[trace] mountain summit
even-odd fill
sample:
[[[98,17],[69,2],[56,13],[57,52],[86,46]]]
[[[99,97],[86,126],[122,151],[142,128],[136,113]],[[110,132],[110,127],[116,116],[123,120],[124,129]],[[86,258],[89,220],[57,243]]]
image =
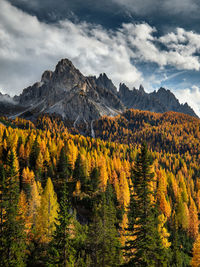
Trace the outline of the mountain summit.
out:
[[[161,87],[157,92],[155,91],[151,93],[146,93],[142,85],[140,86],[139,90],[135,89],[131,90],[124,84],[120,84],[118,95],[120,99],[127,108],[131,108],[135,109],[144,110],[150,111],[158,113],[163,113],[169,111],[173,111],[182,113],[190,115],[196,117],[198,117],[195,113],[193,109],[186,103],[181,105],[179,101],[171,91]]]
[[[181,105],[171,91],[161,88],[156,92],[150,93],[146,93],[142,85],[137,89],[130,90],[125,84],[120,84],[119,91],[105,73],[99,75],[99,77],[93,76],[85,77],[79,70],[75,68],[71,61],[67,59],[62,59],[56,66],[54,71],[47,70],[42,74],[41,81],[34,84],[23,90],[22,94],[13,98],[13,102],[6,94],[6,99],[9,99],[9,105],[4,101],[0,101],[0,105],[4,107],[0,115],[8,115],[12,117],[21,116],[25,117],[29,119],[33,119],[39,115],[44,113],[60,115],[64,120],[70,121],[73,126],[84,124],[87,129],[91,127],[93,121],[104,115],[114,116],[130,108],[145,110],[162,113],[168,111],[175,111],[191,115],[197,117],[194,111],[187,104]],[[0,95],[0,98],[5,100],[5,96]],[[8,110],[4,109],[7,104]]]

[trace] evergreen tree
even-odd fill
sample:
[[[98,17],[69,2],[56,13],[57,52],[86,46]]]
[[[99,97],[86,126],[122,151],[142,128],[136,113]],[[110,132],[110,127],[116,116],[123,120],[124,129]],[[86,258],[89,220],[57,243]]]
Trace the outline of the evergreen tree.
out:
[[[58,213],[58,216],[56,225],[56,229],[53,235],[53,239],[50,245],[49,256],[50,254],[50,264],[52,264],[52,266],[66,267],[67,266],[73,266],[73,258],[74,250],[72,246],[72,240],[70,236],[70,229],[71,217],[72,217],[70,213],[71,211],[71,206],[68,193],[67,186],[66,181],[63,187],[62,196],[60,203],[60,209]]]
[[[177,220],[175,213],[174,216],[172,218],[172,236],[171,234],[172,240],[172,255],[171,262],[170,266],[177,267],[182,266],[183,262],[182,255],[181,256],[181,251],[178,238],[178,218]]]
[[[90,252],[91,260],[91,266],[99,266],[103,267],[110,266],[119,266],[121,262],[121,257],[119,236],[118,232],[116,228],[117,221],[116,214],[116,210],[113,199],[114,199],[112,186],[108,183],[106,190],[102,195],[100,202],[95,204],[94,209],[94,213],[93,222],[89,226],[89,230],[87,244],[88,242],[88,248]]]
[[[59,178],[63,178],[67,179],[70,174],[70,171],[69,164],[66,154],[65,147],[62,147],[59,157],[59,159],[57,165],[57,172],[59,176]]]
[[[100,182],[99,178],[100,176],[100,172],[98,168],[96,167],[95,166],[91,172],[90,177],[90,182],[89,180],[90,186],[90,191],[93,192],[97,191],[99,187]]]
[[[150,156],[147,149],[147,145],[143,144],[140,151],[137,156],[136,159],[132,174],[132,181],[134,188],[134,194],[132,191],[129,213],[129,220],[128,231],[132,236],[132,240],[127,242],[125,248],[125,253],[128,257],[128,262],[125,266],[166,266],[166,250],[163,246],[161,240],[158,230],[158,210],[156,205],[153,201],[153,192],[150,184],[152,181],[154,175],[151,171],[151,161]]]
[[[75,167],[73,173],[73,175],[75,186],[77,182],[80,182],[81,186],[81,191],[83,191],[84,192],[87,188],[87,181],[88,179],[86,169],[83,167],[85,167],[83,161],[81,157],[81,156],[80,152],[77,158],[75,163]],[[75,190],[75,187],[74,188]]]
[[[70,176],[71,172],[71,170],[69,164],[68,159],[66,155],[65,147],[62,147],[59,157],[59,159],[57,165],[57,171],[58,177],[55,189],[56,189],[58,196],[59,200],[62,194],[62,190],[63,186]],[[68,189],[69,191],[69,186]],[[68,181],[67,183],[69,183]]]
[[[25,266],[26,255],[25,254],[26,245],[25,240],[24,226],[24,222],[20,216],[18,207],[19,195],[19,184],[18,163],[15,151],[11,150],[8,154],[6,176],[2,170],[3,175],[3,179],[1,182],[1,211],[3,208],[3,212],[1,215],[1,225],[0,248],[0,252],[1,258],[0,262],[1,266],[10,267],[20,266]]]
[[[35,169],[36,165],[36,162],[38,158],[39,152],[40,154],[40,149],[37,138],[35,138],[34,143],[33,143],[31,151],[29,160],[30,166],[31,168]]]

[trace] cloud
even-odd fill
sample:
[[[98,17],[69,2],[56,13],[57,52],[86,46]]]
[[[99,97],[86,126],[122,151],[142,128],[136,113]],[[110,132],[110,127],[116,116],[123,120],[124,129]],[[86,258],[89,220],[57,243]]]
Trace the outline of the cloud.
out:
[[[178,28],[175,32],[170,33],[159,38],[154,36],[156,29],[147,24],[143,23],[144,24],[123,24],[123,30],[124,34],[127,38],[130,47],[135,52],[133,55],[134,58],[148,62],[152,62],[156,63],[161,67],[169,65],[181,70],[200,70],[200,65],[199,56],[195,53],[198,53],[200,48],[200,35],[192,32],[188,32],[183,29]],[[161,46],[165,46],[165,49],[159,47]]]
[[[179,99],[181,103],[183,103],[187,102],[194,110],[199,117],[200,117],[200,87],[195,85],[190,88],[187,88],[179,90],[174,91],[174,93],[178,99]]]
[[[160,0],[142,0],[144,1],[138,0],[112,0],[114,4],[115,2],[123,7],[128,8],[126,9],[130,11],[129,12],[139,15],[146,15],[147,13],[151,13],[149,14],[156,12],[157,9],[161,2]]]
[[[190,14],[190,16],[192,11],[193,15],[198,12],[199,8],[199,4],[197,0],[165,0],[167,1],[159,0],[142,0],[144,1],[138,0],[112,0],[113,2],[118,4],[125,8],[134,14],[143,16],[144,15],[152,14],[154,13],[158,15],[158,12],[164,16],[167,14],[165,13],[172,15],[177,15],[177,14],[181,15]]]
[[[132,84],[141,82],[142,78],[141,73],[131,64],[129,47],[125,43],[121,36],[117,36],[114,32],[109,32],[98,26],[92,25],[85,23],[74,24],[68,20],[65,20],[53,25],[46,24],[38,21],[36,17],[29,15],[14,7],[4,0],[1,0],[0,5],[0,86],[5,93],[19,93],[25,87],[38,80],[45,69],[53,69],[58,60],[66,57],[72,60],[76,67],[80,68],[83,73],[87,75],[92,74],[98,74],[105,71],[114,81],[117,84],[122,81]]]
[[[197,14],[197,13],[199,10],[199,5],[198,1],[194,0],[169,0],[165,1],[162,1],[162,8],[164,12],[164,9],[167,13],[172,14],[179,15],[183,16],[187,14],[191,15],[192,14]]]
[[[146,23],[135,24],[131,23],[122,24],[120,28],[113,30],[107,30],[100,26],[84,22],[80,23],[74,23],[66,19],[54,24],[49,24],[41,22],[35,17],[23,12],[19,9],[13,6],[7,0],[0,0],[0,90],[5,93],[16,94],[21,92],[23,88],[39,80],[44,70],[49,69],[53,69],[58,61],[62,58],[69,58],[81,72],[86,75],[97,75],[100,73],[105,72],[114,82],[117,86],[120,82],[124,82],[131,88],[142,83],[149,86],[151,82],[158,85],[156,73],[148,78],[144,82],[143,74],[135,66],[143,62],[152,63],[156,63],[161,72],[165,72],[165,67],[171,66],[175,69],[182,70],[200,70],[200,62],[198,54],[200,49],[200,35],[196,33],[179,28],[174,31],[157,38],[157,29]]]

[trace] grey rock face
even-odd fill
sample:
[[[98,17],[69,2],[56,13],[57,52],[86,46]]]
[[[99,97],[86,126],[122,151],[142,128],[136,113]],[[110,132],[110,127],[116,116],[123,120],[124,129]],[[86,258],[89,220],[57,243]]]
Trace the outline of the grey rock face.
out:
[[[156,92],[150,93],[146,93],[142,85],[137,89],[130,90],[125,84],[120,84],[119,92],[105,73],[96,78],[95,76],[86,77],[67,59],[62,59],[56,66],[55,71],[46,71],[42,74],[41,81],[34,84],[23,90],[22,94],[11,99],[11,98],[0,95],[0,108],[3,114],[12,114],[12,117],[21,116],[25,117],[29,119],[33,119],[42,113],[54,114],[58,114],[65,120],[71,121],[75,127],[80,124],[85,124],[87,129],[91,126],[93,121],[104,115],[114,116],[122,112],[127,108],[132,108],[162,113],[169,110],[185,113],[193,116],[197,116],[187,104],[181,105],[172,93],[168,90],[161,88]],[[13,101],[1,101],[2,98]],[[6,106],[10,108],[6,112]]]
[[[14,99],[27,110],[24,115],[28,114],[30,117],[30,111],[35,116],[41,113],[57,114],[61,115],[64,119],[74,122],[74,121],[89,124],[94,120],[104,115],[114,116],[125,109],[117,95],[117,91],[111,80],[104,74],[99,76],[99,78],[93,77],[85,77],[73,66],[72,62],[67,59],[62,59],[57,65],[54,72],[50,71],[45,71],[42,76],[41,81],[23,90],[22,94]]]
[[[0,116],[4,116],[4,115],[8,116],[14,114],[12,113],[21,112],[25,109],[24,108],[17,104],[19,103],[15,101],[14,98],[10,97],[8,94],[4,94],[0,93]]]
[[[190,115],[196,117],[198,117],[195,113],[193,109],[189,107],[187,103],[184,104],[180,104],[178,100],[170,90],[167,90],[163,88],[161,88],[156,92],[155,90],[153,93],[149,93],[149,94],[145,92],[143,86],[140,86],[139,90],[135,89],[131,90],[124,84],[120,84],[118,95],[120,99],[127,108],[132,108],[136,109],[152,111],[153,112],[162,113],[168,111],[173,111],[182,113]]]
[[[110,90],[111,92],[115,94],[117,93],[117,89],[112,82],[107,76],[104,72],[103,74],[99,74],[101,75],[96,79],[96,83],[98,87]]]

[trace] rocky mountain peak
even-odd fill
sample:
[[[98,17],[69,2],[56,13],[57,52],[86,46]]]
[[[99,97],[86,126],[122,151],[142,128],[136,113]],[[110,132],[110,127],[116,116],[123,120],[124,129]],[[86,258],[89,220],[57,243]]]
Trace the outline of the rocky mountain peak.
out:
[[[153,91],[157,93],[156,94],[161,96],[161,95],[165,96],[163,95],[167,96],[165,95],[170,95],[170,96],[175,98],[174,94],[168,89],[162,88],[164,87],[160,87],[157,92],[155,91]]]
[[[108,78],[106,74],[104,73],[102,74],[100,74],[98,78],[97,77],[96,82],[97,86],[98,86],[105,89],[105,88],[110,90],[111,91],[116,94],[117,93],[117,89],[116,88],[112,82],[112,80]]]
[[[192,108],[191,108],[187,105],[182,105],[171,91],[161,87],[157,92],[155,91],[149,94],[145,92],[144,88],[141,84],[138,90],[134,88],[131,90],[125,85],[124,84],[120,84],[118,96],[126,107],[129,108],[144,110],[161,113],[168,111],[172,111],[184,113],[193,116],[198,117],[195,113]]]
[[[180,104],[178,100],[175,96],[170,90],[166,90],[165,88],[161,87],[156,93],[155,90],[152,94],[153,96],[170,108],[170,110],[173,110],[177,108]]]
[[[123,83],[120,83],[119,88],[119,92],[118,93],[119,97],[124,98],[124,97],[128,97],[130,92],[129,88]]]
[[[53,72],[49,70],[45,71],[42,75],[41,80],[41,82],[47,83],[50,82],[51,78],[52,78]]]
[[[79,70],[75,68],[71,61],[67,59],[61,59],[56,66],[55,70],[52,75],[52,78],[51,83],[52,83],[51,87],[57,88],[57,89],[65,91],[70,91],[73,87],[77,86],[78,83],[83,82],[81,83],[85,82],[86,78],[83,75]]]
[[[34,84],[23,90],[22,95],[14,97],[14,101],[18,103],[18,110],[23,111],[14,114],[14,116],[23,116],[29,119],[33,119],[41,113],[56,114],[61,116],[65,120],[69,121],[77,127],[78,124],[85,125],[87,129],[90,129],[93,120],[95,120],[104,115],[114,116],[122,112],[127,108],[131,108],[158,112],[175,111],[185,113],[193,116],[197,116],[187,104],[181,105],[174,95],[168,90],[161,88],[159,90],[149,94],[145,92],[144,88],[141,84],[139,88],[131,90],[123,83],[120,84],[118,93],[111,79],[109,79],[105,73],[100,74],[98,78],[94,76],[85,77],[79,70],[75,68],[71,61],[67,59],[62,59],[56,66],[55,71],[45,71],[42,76],[41,81]],[[13,113],[14,108],[10,107],[10,113]],[[0,93],[0,99],[6,99]],[[1,104],[0,109],[6,110],[6,108],[3,109],[3,104]]]
[[[145,91],[143,85],[140,85],[139,90],[139,92],[144,93],[145,93]]]
[[[56,66],[55,71],[57,73],[69,72],[71,70],[76,70],[72,62],[68,59],[63,59],[59,61]]]

